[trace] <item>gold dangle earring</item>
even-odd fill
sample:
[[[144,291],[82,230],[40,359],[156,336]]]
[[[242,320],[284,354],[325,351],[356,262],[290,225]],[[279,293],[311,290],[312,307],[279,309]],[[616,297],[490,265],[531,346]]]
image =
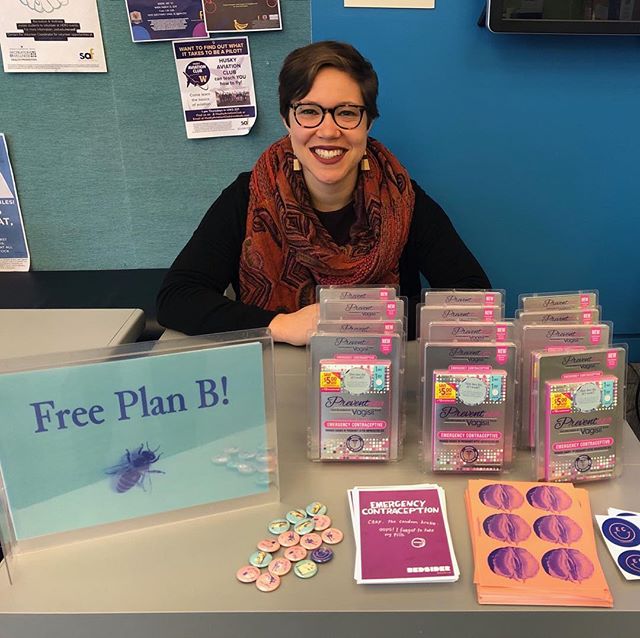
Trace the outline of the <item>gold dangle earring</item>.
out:
[[[293,160],[293,171],[297,172],[301,171],[301,166],[299,161],[297,157],[294,157]]]
[[[368,171],[370,170],[370,166],[369,161],[367,156],[365,154],[362,159],[360,163],[360,167],[362,171]]]

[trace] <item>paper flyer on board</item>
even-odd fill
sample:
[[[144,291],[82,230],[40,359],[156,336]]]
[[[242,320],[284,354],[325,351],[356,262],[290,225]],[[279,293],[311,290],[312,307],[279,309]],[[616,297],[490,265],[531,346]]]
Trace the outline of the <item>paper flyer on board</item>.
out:
[[[0,133],[0,271],[28,271],[30,267],[30,258],[12,168],[10,163],[6,141],[4,134]]]
[[[257,109],[248,38],[244,37],[173,43],[178,78],[180,83],[182,104],[188,138],[200,138],[247,135],[256,121]]]
[[[2,0],[2,10],[0,14],[0,46],[5,72],[106,72],[107,68],[96,0]]]
[[[145,42],[188,39],[209,38],[204,21],[204,0],[125,0],[129,17],[132,40],[136,42]]]
[[[241,31],[246,32],[259,31],[282,30],[282,23],[280,5],[280,0],[252,0],[251,2],[234,0],[204,0],[206,27],[210,33],[220,32]]]

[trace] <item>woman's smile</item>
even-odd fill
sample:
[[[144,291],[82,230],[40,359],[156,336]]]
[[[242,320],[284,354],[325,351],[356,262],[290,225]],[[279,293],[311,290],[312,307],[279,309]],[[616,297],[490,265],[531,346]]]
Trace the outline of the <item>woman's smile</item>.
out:
[[[314,153],[319,161],[325,164],[336,164],[342,160],[346,152],[343,148],[327,146],[316,146],[311,148],[312,153]]]

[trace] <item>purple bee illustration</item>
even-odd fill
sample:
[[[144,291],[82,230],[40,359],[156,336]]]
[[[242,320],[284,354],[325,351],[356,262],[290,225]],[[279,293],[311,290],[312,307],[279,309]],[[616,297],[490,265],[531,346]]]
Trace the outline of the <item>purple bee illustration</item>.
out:
[[[151,469],[151,465],[158,461],[162,453],[157,454],[159,447],[151,450],[148,443],[140,445],[137,449],[132,452],[127,448],[120,463],[107,469],[105,474],[114,475],[114,488],[116,492],[123,493],[138,485],[146,492],[145,481],[151,486],[151,473],[165,474],[163,470]]]

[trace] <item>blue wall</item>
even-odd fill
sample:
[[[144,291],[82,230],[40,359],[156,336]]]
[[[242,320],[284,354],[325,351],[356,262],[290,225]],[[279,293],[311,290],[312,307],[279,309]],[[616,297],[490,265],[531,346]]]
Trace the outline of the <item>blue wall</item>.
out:
[[[134,45],[130,41],[123,1],[98,0],[109,67],[109,74],[0,74],[0,130],[7,134],[35,269],[166,267],[194,229],[212,198],[242,170],[248,170],[265,146],[284,132],[277,110],[277,74],[284,54],[311,39],[337,38],[353,42],[373,61],[381,77],[381,117],[372,131],[398,155],[415,177],[443,206],[488,271],[495,286],[508,290],[509,310],[513,310],[520,292],[588,288],[599,288],[605,316],[615,322],[616,332],[638,337],[635,359],[640,360],[640,271],[636,248],[640,93],[640,38],[495,35],[475,25],[484,0],[438,0],[436,10],[344,9],[343,0],[311,0],[312,34],[309,23],[310,0],[283,0],[284,31],[250,35],[259,111],[256,128],[247,137],[187,141],[180,107],[179,88],[169,43]]]
[[[517,303],[517,295],[523,292],[599,288],[605,318],[615,321],[616,334],[631,333],[640,337],[640,260],[637,247],[640,121],[640,37],[533,36],[497,35],[475,25],[485,0],[437,0],[435,10],[344,9],[343,0],[313,0],[312,5],[312,40],[337,39],[351,42],[372,61],[381,79],[380,108],[382,115],[371,132],[395,152],[422,186],[444,207],[489,274],[494,286],[507,289],[510,311]]]

